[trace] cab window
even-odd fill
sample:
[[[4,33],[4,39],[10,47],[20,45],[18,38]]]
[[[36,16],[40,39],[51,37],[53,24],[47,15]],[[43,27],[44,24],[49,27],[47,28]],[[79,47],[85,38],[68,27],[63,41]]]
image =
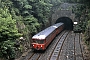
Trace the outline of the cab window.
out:
[[[33,43],[43,44],[44,42],[44,40],[33,40]]]

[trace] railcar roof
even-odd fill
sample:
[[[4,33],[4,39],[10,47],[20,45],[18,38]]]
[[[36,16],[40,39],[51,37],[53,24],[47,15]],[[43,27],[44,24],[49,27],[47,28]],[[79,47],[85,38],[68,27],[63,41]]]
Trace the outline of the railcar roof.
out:
[[[64,23],[58,23],[56,24],[55,24],[47,28],[33,36],[32,39],[44,39],[57,28],[63,24]]]

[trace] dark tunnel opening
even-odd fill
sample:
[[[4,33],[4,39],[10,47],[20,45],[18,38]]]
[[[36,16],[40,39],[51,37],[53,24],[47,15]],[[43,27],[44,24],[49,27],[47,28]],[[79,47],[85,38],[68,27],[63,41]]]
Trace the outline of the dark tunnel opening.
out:
[[[65,24],[65,29],[68,30],[73,30],[73,24],[72,20],[68,17],[61,17],[57,19],[55,23],[57,23],[61,22]]]

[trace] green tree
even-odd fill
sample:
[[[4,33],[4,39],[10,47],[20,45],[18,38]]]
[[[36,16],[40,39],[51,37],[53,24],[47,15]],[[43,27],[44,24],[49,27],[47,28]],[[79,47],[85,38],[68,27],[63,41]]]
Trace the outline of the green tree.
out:
[[[32,13],[34,17],[36,17],[38,20],[40,24],[41,22],[44,27],[45,25],[48,21],[48,19],[50,15],[50,10],[52,6],[53,5],[49,3],[44,0],[42,1],[43,0],[36,2],[33,4],[33,9],[31,9],[35,12]]]
[[[8,8],[7,10],[6,6],[5,8],[1,9],[3,8],[0,8],[0,57],[4,57],[8,59],[15,58],[15,52],[14,48],[16,47],[14,47],[15,41],[21,34],[18,33],[18,29],[16,27],[16,20],[12,19],[11,13],[10,15]]]

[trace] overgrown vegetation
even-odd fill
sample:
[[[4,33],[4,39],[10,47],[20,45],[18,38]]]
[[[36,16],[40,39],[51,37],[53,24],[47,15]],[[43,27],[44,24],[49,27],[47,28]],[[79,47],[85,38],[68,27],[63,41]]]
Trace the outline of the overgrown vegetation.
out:
[[[8,8],[5,6],[3,7],[5,8],[0,8],[0,57],[2,57],[3,59],[3,57],[7,59],[11,59],[15,58],[15,48],[14,50],[15,46],[14,48],[15,40],[20,36],[22,35],[19,33],[18,34],[18,29],[16,27],[16,20],[14,19],[12,19],[12,17],[10,13],[9,12]]]
[[[7,60],[11,59],[12,60],[15,58],[15,54],[19,53],[17,51],[17,53],[15,52],[16,50],[23,53],[25,51],[22,51],[29,48],[31,47],[27,45],[30,45],[30,40],[31,36],[32,36],[43,29],[47,26],[48,26],[49,21],[47,20],[52,16],[50,16],[52,12],[51,13],[52,7],[53,6],[59,4],[60,4],[60,0],[53,1],[49,0],[0,0],[0,26],[1,24],[0,29],[0,56],[1,58],[5,58],[5,60],[7,59]],[[21,35],[23,39],[20,40],[19,38],[20,38]],[[26,47],[27,46],[29,47]],[[24,48],[25,46],[25,49]]]
[[[76,16],[75,15],[75,20],[78,24],[76,26],[75,30],[77,30],[78,32],[78,30],[83,32],[84,33],[86,31],[87,27],[86,26],[87,22],[86,18],[87,20],[86,11],[83,9],[87,8],[83,5],[85,4],[79,4],[75,7],[74,8],[73,10]]]
[[[80,24],[79,25],[81,30],[82,28],[82,31],[86,33],[86,36],[90,37],[90,31],[89,33],[90,27],[90,11],[89,7],[90,2],[87,0],[0,0],[0,57],[13,60],[15,57],[15,50],[20,50],[18,51],[23,52],[25,46],[29,45],[30,45],[30,40],[31,36],[32,36],[43,29],[48,26],[49,22],[50,23],[48,19],[51,17],[53,7],[59,6],[60,4],[64,2],[73,3],[78,3],[82,4],[78,6],[77,9],[75,9],[76,18],[78,19]],[[19,39],[22,35],[23,39],[21,40]],[[17,45],[16,41],[20,42]],[[31,47],[29,46],[25,48],[27,48],[27,49]],[[24,47],[23,45],[24,43],[25,45]],[[23,41],[25,42],[22,42]]]

